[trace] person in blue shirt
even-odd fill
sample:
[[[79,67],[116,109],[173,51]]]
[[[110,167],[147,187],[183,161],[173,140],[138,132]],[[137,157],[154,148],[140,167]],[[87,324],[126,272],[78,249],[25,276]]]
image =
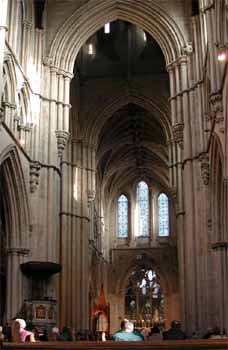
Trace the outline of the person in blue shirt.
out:
[[[121,322],[121,330],[113,334],[112,339],[115,341],[140,341],[144,340],[142,335],[140,334],[136,334],[134,331],[134,327],[133,323],[128,320],[125,320]]]

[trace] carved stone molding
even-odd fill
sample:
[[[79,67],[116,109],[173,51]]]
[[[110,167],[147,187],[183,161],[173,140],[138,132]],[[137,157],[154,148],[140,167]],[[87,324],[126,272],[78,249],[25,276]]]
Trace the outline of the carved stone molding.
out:
[[[4,109],[0,107],[0,131],[2,129],[2,125],[4,118]]]
[[[30,192],[33,193],[35,192],[38,186],[39,182],[39,178],[41,166],[38,162],[31,162],[30,165]]]
[[[43,62],[44,66],[51,66],[52,62],[53,64],[53,59],[49,56],[45,56],[47,57],[43,57]]]
[[[91,202],[95,200],[96,191],[92,190],[88,190],[87,192],[88,198],[88,202]]]
[[[57,145],[58,151],[58,156],[61,157],[68,141],[69,139],[70,134],[66,131],[60,130],[56,130]]]
[[[184,124],[182,123],[178,123],[172,126],[173,135],[173,138],[174,142],[179,144],[182,149],[183,147],[183,136]]]
[[[30,29],[32,26],[32,22],[31,22],[27,20],[23,20],[22,24],[23,22],[23,24],[26,29]]]
[[[210,169],[209,156],[206,154],[203,155],[199,158],[201,170],[201,174],[204,185],[208,185],[209,184],[210,174]]]
[[[217,94],[213,94],[210,98],[210,102],[212,106],[212,110],[216,117],[216,123],[218,123],[222,132],[224,129],[224,123],[223,106],[223,101],[222,94],[220,93],[215,93]]]
[[[189,42],[183,47],[182,48],[182,52],[183,56],[184,54],[188,56],[192,54],[193,52],[193,47],[191,42]]]
[[[171,197],[175,200],[176,200],[177,196],[177,187],[175,187],[173,186],[170,190]]]
[[[220,249],[220,250],[227,249],[228,247],[228,242],[226,241],[219,241],[211,244],[211,248],[215,250]]]
[[[28,255],[30,251],[29,249],[25,248],[13,247],[15,248],[8,248],[7,252],[9,256],[10,255]]]
[[[11,52],[7,50],[8,51],[4,51],[4,62],[9,61],[12,57],[12,53]]]

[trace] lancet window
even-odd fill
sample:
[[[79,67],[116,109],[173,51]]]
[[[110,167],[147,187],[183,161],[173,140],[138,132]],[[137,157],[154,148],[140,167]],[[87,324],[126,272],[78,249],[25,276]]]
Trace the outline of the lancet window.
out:
[[[165,193],[161,193],[158,197],[158,212],[159,230],[159,236],[168,236],[169,234],[169,202],[168,197]]]
[[[128,236],[128,200],[126,196],[122,194],[118,199],[118,238],[127,238]]]
[[[149,192],[148,185],[143,181],[142,181],[138,183],[136,194],[136,236],[140,236],[145,237],[149,235]]]

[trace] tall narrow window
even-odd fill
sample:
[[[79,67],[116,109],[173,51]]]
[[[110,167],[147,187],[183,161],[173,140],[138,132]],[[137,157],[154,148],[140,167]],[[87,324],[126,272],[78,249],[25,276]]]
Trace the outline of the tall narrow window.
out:
[[[137,187],[136,210],[136,230],[135,235],[139,237],[140,236],[141,236],[145,237],[149,235],[149,191],[148,186],[145,182],[141,181],[142,182],[139,182]]]
[[[117,234],[118,238],[127,238],[128,236],[128,200],[126,196],[122,194],[118,199],[117,209],[118,217],[118,230]]]
[[[169,201],[167,196],[165,193],[161,193],[158,198],[158,211],[159,229],[159,236],[169,236]]]
[[[88,54],[91,55],[93,54],[93,45],[91,44],[89,44],[88,50]]]
[[[110,23],[106,23],[104,27],[104,32],[105,34],[109,34],[110,32]]]

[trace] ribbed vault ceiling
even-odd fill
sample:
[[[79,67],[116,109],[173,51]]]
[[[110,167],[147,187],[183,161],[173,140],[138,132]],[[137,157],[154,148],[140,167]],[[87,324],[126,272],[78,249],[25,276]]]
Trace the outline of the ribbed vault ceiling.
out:
[[[101,175],[105,189],[111,192],[116,188],[121,188],[138,179],[143,178],[149,181],[156,181],[165,186],[168,180],[168,157],[165,133],[157,119],[152,114],[141,107],[131,104],[129,104],[124,107],[115,113],[109,118],[101,131],[99,141],[97,156],[97,163],[100,175]]]

